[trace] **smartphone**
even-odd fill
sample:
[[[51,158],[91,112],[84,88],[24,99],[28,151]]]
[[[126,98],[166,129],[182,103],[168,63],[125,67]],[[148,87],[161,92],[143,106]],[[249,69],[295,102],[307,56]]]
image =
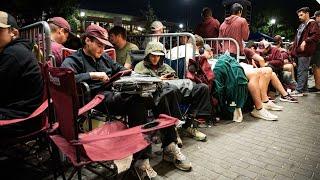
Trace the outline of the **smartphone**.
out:
[[[167,78],[169,78],[174,77],[174,73],[169,73],[164,76]]]

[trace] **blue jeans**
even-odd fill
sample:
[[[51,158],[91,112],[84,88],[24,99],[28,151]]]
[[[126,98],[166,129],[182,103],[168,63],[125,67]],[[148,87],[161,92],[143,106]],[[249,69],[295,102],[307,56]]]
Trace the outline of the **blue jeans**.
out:
[[[308,90],[308,72],[310,64],[311,58],[309,57],[298,57],[297,77],[297,85],[296,90],[300,92],[303,92]]]

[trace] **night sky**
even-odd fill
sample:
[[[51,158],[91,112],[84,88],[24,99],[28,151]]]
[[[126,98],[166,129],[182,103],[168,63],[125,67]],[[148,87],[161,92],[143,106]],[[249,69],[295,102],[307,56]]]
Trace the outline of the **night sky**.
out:
[[[155,11],[158,19],[163,20],[171,21],[185,24],[186,20],[186,17],[188,17],[190,26],[193,27],[201,20],[201,12],[202,8],[207,6],[213,9],[213,14],[221,23],[224,18],[224,10],[222,4],[222,0],[120,0],[109,2],[111,1],[99,0],[82,0],[79,7],[83,8],[104,11],[118,13],[128,14],[138,16],[142,16],[141,11],[145,10],[149,1],[151,6]],[[276,17],[280,11],[279,17],[280,16],[290,22],[294,25],[298,24],[297,17],[295,11],[301,7],[305,6],[309,6],[313,12],[320,9],[320,5],[314,0],[252,0],[252,13],[253,15],[260,12],[266,11],[271,12],[276,10],[275,15]]]

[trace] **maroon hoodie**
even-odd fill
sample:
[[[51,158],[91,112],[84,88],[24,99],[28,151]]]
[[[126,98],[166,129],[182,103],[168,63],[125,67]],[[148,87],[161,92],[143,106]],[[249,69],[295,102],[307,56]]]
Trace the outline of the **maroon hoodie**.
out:
[[[219,35],[219,30],[220,22],[216,19],[212,17],[206,19],[199,24],[197,26],[195,30],[195,34],[196,34],[204,38],[217,38]]]
[[[244,53],[243,41],[247,40],[249,36],[249,27],[247,22],[246,19],[235,15],[230,15],[232,16],[227,17],[220,27],[219,36],[220,37],[227,37],[235,39],[238,43],[240,48],[240,54],[243,55]],[[227,41],[224,42],[223,51],[229,50],[228,51],[231,53],[236,54],[236,45],[233,43],[230,44],[230,48],[229,46],[229,42]]]

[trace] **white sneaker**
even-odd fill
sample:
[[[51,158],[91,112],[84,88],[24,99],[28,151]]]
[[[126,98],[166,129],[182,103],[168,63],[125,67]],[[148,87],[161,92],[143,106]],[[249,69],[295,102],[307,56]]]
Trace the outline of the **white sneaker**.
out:
[[[242,122],[243,118],[243,117],[242,113],[241,108],[236,108],[234,112],[233,119],[233,121],[241,123],[239,122]]]
[[[270,121],[276,121],[278,117],[278,116],[272,114],[268,111],[266,109],[262,108],[261,110],[254,109],[251,113],[251,115],[257,118],[259,118]]]
[[[283,110],[283,107],[275,104],[276,103],[274,103],[270,101],[266,102],[268,103],[261,103],[263,104],[263,108],[268,109],[266,110],[281,111]]]
[[[294,97],[301,97],[305,95],[303,93],[296,90],[295,90],[289,94]]]
[[[143,180],[146,179],[155,179],[157,176],[157,172],[155,171],[154,170],[151,166],[149,162],[149,159],[143,159],[141,160],[137,160],[137,163],[136,161],[134,168],[135,166],[135,170],[139,177],[139,179]]]

